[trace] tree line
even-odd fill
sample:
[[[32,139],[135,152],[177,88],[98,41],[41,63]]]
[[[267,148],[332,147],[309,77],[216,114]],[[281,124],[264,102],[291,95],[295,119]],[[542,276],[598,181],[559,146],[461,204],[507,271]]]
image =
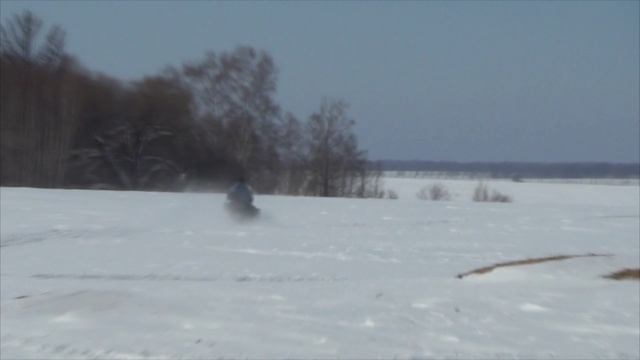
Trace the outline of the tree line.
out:
[[[492,178],[565,178],[569,179],[576,178],[640,178],[640,164],[636,163],[579,162],[571,163],[546,163],[524,162],[469,162],[465,163],[441,161],[406,161],[384,160],[379,162],[384,171],[417,171],[455,173],[487,174]]]
[[[226,52],[207,52],[202,58],[177,66],[169,66],[158,74],[133,81],[121,81],[107,75],[92,72],[65,50],[65,31],[58,26],[46,28],[42,20],[30,11],[15,15],[0,26],[0,186],[89,188],[166,191],[220,189],[239,177],[247,178],[258,192],[321,196],[343,196],[366,197],[381,196],[380,171],[367,160],[366,153],[359,148],[346,102],[338,99],[321,99],[319,108],[304,120],[282,109],[275,99],[278,76],[277,65],[267,52],[245,46]]]

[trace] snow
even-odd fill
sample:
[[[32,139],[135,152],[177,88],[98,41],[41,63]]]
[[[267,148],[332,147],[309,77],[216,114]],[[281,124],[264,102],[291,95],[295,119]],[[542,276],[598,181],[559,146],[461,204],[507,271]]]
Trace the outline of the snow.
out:
[[[400,200],[368,199],[332,199],[257,195],[255,204],[263,210],[259,220],[237,223],[223,211],[223,194],[127,192],[0,188],[1,225],[0,352],[2,359],[71,358],[155,359],[162,358],[362,358],[543,359],[640,358],[640,281],[611,281],[601,276],[625,268],[640,268],[640,188],[636,186],[488,182],[489,187],[514,197],[514,203],[475,203],[471,201],[475,180],[440,180],[454,195],[450,202],[419,201],[414,194],[433,180],[386,178],[385,185],[399,194]],[[588,253],[611,254],[604,257],[585,257],[532,265],[498,268],[485,274],[456,278],[457,274],[501,262],[554,255],[579,255]]]

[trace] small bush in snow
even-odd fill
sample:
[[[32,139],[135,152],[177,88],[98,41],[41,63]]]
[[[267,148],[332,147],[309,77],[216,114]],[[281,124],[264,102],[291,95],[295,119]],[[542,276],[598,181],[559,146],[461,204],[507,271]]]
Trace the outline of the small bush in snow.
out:
[[[451,199],[451,196],[448,190],[441,184],[433,184],[429,189],[429,193],[431,201],[432,200],[437,200],[435,201],[443,200],[447,201]]]
[[[512,202],[511,196],[501,193],[493,189],[490,194],[488,186],[481,182],[476,187],[474,191],[473,197],[473,201],[478,202],[501,202],[503,203]]]
[[[419,199],[424,200],[443,201],[447,201],[451,199],[451,195],[444,185],[440,184],[441,183],[437,183],[426,187],[423,187],[416,195]]]
[[[481,182],[476,187],[474,191],[473,200],[473,201],[480,202],[484,202],[489,201],[489,191],[487,186]]]
[[[399,198],[399,197],[396,191],[390,189],[390,190],[387,191],[387,198],[390,199],[394,199],[394,200]]]
[[[429,200],[429,194],[427,186],[420,189],[420,190],[416,195],[417,198],[421,200]]]

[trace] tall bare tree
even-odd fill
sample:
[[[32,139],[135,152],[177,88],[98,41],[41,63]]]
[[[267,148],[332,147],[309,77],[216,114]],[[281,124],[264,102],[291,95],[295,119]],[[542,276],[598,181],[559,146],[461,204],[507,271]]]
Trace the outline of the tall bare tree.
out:
[[[283,169],[279,182],[277,191],[281,193],[295,195],[303,194],[308,176],[307,168],[308,162],[307,156],[308,138],[306,130],[297,118],[293,114],[287,113],[280,129],[279,142],[279,154]]]
[[[344,101],[324,99],[318,112],[312,114],[308,122],[309,138],[309,154],[310,176],[308,192],[313,195],[322,196],[346,196],[353,195],[354,181],[359,169],[363,166],[363,159],[364,153],[358,150],[356,139],[353,129],[355,121],[349,118],[346,113],[348,106]]]
[[[219,54],[208,52],[203,60],[183,66],[183,72],[197,99],[198,109],[203,119],[222,125],[209,127],[219,129],[223,132],[222,136],[216,136],[227,155],[235,159],[241,168],[251,171],[249,175],[258,187],[265,191],[272,191],[277,183],[273,175],[278,167],[277,139],[280,116],[280,109],[275,101],[276,81],[277,72],[272,58],[265,52],[261,52],[249,47],[239,47],[232,52]]]
[[[40,35],[43,25],[42,21],[31,12],[26,11],[14,16],[6,25],[0,24],[0,92],[0,121],[2,152],[2,173],[0,177],[1,183],[35,186],[60,186],[64,178],[65,160],[69,151],[76,123],[73,81],[68,77],[72,61],[64,52],[65,32],[57,26],[52,26],[43,39]]]

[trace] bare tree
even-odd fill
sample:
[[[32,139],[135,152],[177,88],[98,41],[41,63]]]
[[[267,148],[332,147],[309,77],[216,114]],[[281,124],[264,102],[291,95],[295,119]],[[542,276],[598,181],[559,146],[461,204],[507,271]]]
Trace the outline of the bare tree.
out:
[[[192,102],[191,93],[171,77],[147,77],[124,87],[107,80],[98,81],[95,85],[98,97],[91,96],[84,99],[90,103],[83,115],[84,120],[93,127],[83,128],[74,159],[74,168],[81,170],[79,182],[92,184],[105,183],[111,187],[129,189],[154,189],[175,188],[175,184],[191,156],[189,143],[193,141],[190,124],[192,120],[191,108]]]
[[[77,123],[76,113],[77,103],[74,99],[75,89],[70,70],[73,61],[64,53],[65,32],[60,28],[54,25],[42,39],[40,36],[43,25],[42,21],[29,11],[16,15],[6,25],[0,25],[0,54],[2,76],[0,80],[1,95],[0,126],[2,135],[2,182],[31,186],[58,186],[63,183],[65,163]]]
[[[169,174],[176,177],[181,173],[181,169],[173,161],[157,156],[149,155],[146,150],[152,141],[163,136],[171,136],[170,132],[157,127],[149,126],[142,128],[136,128],[127,123],[116,128],[104,135],[95,137],[96,146],[92,148],[81,149],[76,152],[78,165],[84,167],[87,175],[92,178],[98,184],[104,184],[104,179],[111,179],[112,183],[107,186],[115,188],[136,189],[153,188],[153,184],[157,182],[157,177]],[[112,176],[104,176],[105,171],[109,172]]]
[[[279,143],[279,156],[283,166],[281,178],[279,182],[278,191],[286,194],[299,195],[303,193],[307,178],[307,146],[308,140],[306,134],[302,125],[296,117],[289,113],[284,116],[284,121],[280,130]]]
[[[249,47],[240,47],[229,53],[216,54],[210,51],[201,61],[183,66],[183,73],[197,99],[197,107],[202,119],[221,123],[222,136],[214,135],[221,143],[218,147],[223,148],[227,154],[235,159],[244,171],[251,170],[250,176],[259,190],[268,191],[273,190],[277,183],[277,171],[280,166],[277,148],[280,109],[274,100],[277,72],[272,59],[266,52],[261,52]]]
[[[324,99],[318,112],[311,115],[308,123],[309,139],[308,154],[309,164],[309,179],[307,192],[312,195],[321,196],[365,196],[370,188],[370,178],[364,152],[358,149],[353,127],[355,122],[346,115],[347,105],[344,101],[335,101]],[[378,180],[374,185],[378,186]]]

